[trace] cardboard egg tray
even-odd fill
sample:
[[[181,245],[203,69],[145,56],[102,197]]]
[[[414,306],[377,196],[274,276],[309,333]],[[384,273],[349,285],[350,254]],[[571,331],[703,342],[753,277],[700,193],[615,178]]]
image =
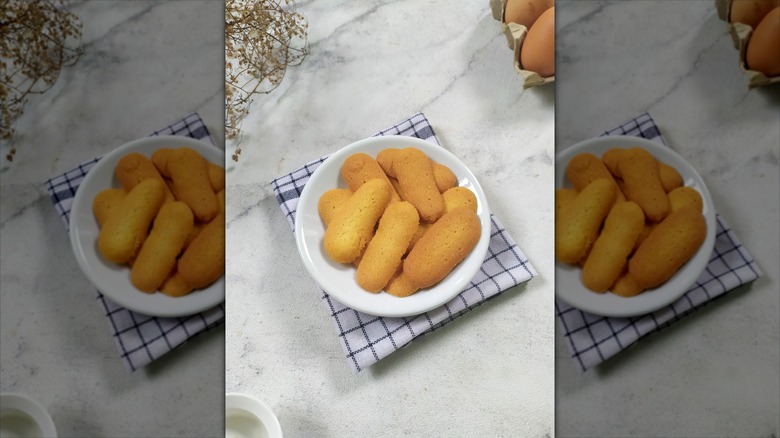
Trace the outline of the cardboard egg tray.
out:
[[[543,77],[536,73],[528,70],[524,70],[520,64],[520,54],[523,42],[527,34],[528,30],[525,26],[514,23],[504,23],[503,17],[506,4],[506,0],[490,0],[490,7],[493,18],[500,22],[502,31],[506,37],[509,48],[514,51],[513,59],[513,63],[515,70],[523,79],[523,88],[525,89],[554,82],[555,76]]]
[[[731,0],[715,0],[717,13],[719,18],[727,23],[727,27],[732,39],[734,46],[739,52],[739,67],[749,78],[748,87],[752,89],[758,87],[780,82],[780,76],[768,77],[763,73],[753,70],[748,69],[746,62],[746,51],[747,45],[753,31],[751,26],[741,23],[730,23],[729,18],[730,14]]]

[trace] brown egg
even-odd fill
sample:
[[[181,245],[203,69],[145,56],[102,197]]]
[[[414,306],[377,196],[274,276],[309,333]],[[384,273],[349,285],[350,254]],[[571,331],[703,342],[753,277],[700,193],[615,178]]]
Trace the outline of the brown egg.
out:
[[[530,28],[521,48],[520,59],[520,63],[522,68],[536,73],[543,77],[549,77],[554,75],[555,71],[555,8],[551,7],[544,12]]]
[[[776,7],[780,6],[780,0],[733,0],[730,11],[730,22],[735,23],[739,22],[750,26],[754,29],[769,12]]]
[[[746,56],[746,62],[749,69],[764,73],[767,77],[772,77],[780,75],[780,7],[777,7],[767,14],[755,29],[747,43]]]
[[[524,26],[529,29],[542,13],[554,5],[554,0],[507,0],[504,13],[504,22],[507,23],[513,22]]]

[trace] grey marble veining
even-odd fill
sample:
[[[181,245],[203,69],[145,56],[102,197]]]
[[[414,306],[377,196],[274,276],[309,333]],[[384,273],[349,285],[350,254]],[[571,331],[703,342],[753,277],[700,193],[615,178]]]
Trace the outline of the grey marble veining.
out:
[[[223,6],[217,2],[201,1],[183,2],[106,2],[72,2],[73,11],[82,19],[84,54],[75,65],[63,69],[57,83],[43,95],[31,97],[16,125],[16,138],[2,145],[3,157],[10,146],[18,149],[13,164],[3,158],[0,173],[2,204],[0,211],[1,310],[0,389],[30,395],[50,411],[60,436],[217,436],[223,434],[224,378],[224,327],[203,335],[133,374],[127,372],[114,344],[108,322],[96,299],[94,289],[78,268],[66,231],[42,184],[51,177],[153,131],[197,110],[221,147],[223,136]]]
[[[485,1],[457,3],[435,0],[354,2],[319,0],[296,3],[309,22],[310,54],[300,66],[290,68],[282,84],[273,93],[257,98],[244,125],[241,160],[228,163],[226,390],[251,393],[268,403],[277,415],[286,436],[553,436],[553,265],[552,260],[554,89],[550,86],[522,91],[521,78],[512,70],[512,54]],[[391,355],[357,375],[351,373],[318,290],[300,261],[291,231],[268,186],[271,180],[417,113],[423,110],[444,146],[462,160],[478,177],[491,207],[541,274],[528,284],[491,301],[439,331]],[[226,150],[232,152],[235,143],[228,142]]]
[[[593,136],[645,111],[651,114],[670,147],[684,157],[701,174],[713,198],[716,211],[721,214],[766,274],[755,282],[711,304],[583,375],[576,370],[561,336],[556,338],[556,431],[558,436],[778,436],[779,340],[778,222],[780,135],[779,86],[748,90],[748,79],[738,68],[738,55],[712,1],[662,2],[602,2],[561,0],[557,8],[558,31],[557,120],[556,138],[558,150]]]

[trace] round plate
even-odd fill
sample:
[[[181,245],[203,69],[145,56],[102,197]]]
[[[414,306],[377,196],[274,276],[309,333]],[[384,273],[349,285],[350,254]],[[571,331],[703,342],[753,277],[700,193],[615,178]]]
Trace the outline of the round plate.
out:
[[[224,276],[206,288],[194,291],[186,296],[174,298],[158,292],[149,294],[140,291],[131,284],[129,267],[106,261],[99,252],[97,244],[99,228],[92,211],[92,203],[96,194],[105,189],[112,187],[119,188],[120,184],[114,175],[115,166],[122,157],[131,152],[138,152],[149,158],[154,151],[163,148],[189,147],[200,153],[204,158],[213,163],[224,166],[224,152],[213,146],[188,137],[174,136],[154,136],[133,141],[117,148],[98,161],[84,178],[77,191],[71,208],[69,233],[73,250],[79,265],[83,272],[99,291],[118,304],[130,310],[147,315],[165,317],[186,316],[209,309],[224,301],[225,291],[225,283]]]
[[[296,214],[295,233],[298,250],[305,267],[315,280],[324,290],[346,306],[370,315],[396,317],[417,315],[441,306],[461,292],[475,275],[484,261],[489,243],[491,224],[486,198],[473,173],[458,159],[444,148],[417,138],[404,136],[383,136],[362,140],[345,147],[333,154],[318,167],[307,183],[299,200]],[[374,157],[383,149],[415,147],[427,154],[430,159],[450,168],[458,179],[458,185],[474,192],[478,201],[477,214],[481,224],[481,234],[478,243],[468,256],[443,280],[430,288],[424,289],[408,297],[399,298],[384,292],[374,294],[363,290],[356,282],[356,269],[353,265],[334,262],[325,253],[323,242],[325,228],[318,213],[318,200],[325,191],[338,187],[345,188],[346,184],[340,176],[340,169],[346,158],[355,153],[362,152]]]
[[[683,158],[666,146],[639,137],[625,136],[606,136],[583,141],[559,153],[556,158],[555,175],[555,188],[571,187],[565,176],[565,170],[571,158],[580,153],[588,152],[600,158],[605,151],[614,148],[641,147],[648,151],[658,160],[674,167],[682,176],[684,185],[694,188],[701,194],[703,202],[703,213],[707,227],[707,233],[704,241],[695,255],[666,282],[656,288],[647,290],[633,297],[622,297],[609,292],[601,294],[590,291],[581,284],[581,267],[556,261],[556,293],[557,297],[572,306],[589,313],[605,316],[626,317],[646,314],[659,309],[677,300],[685,293],[701,274],[707,265],[714,247],[716,226],[715,212],[709,191],[700,176]]]

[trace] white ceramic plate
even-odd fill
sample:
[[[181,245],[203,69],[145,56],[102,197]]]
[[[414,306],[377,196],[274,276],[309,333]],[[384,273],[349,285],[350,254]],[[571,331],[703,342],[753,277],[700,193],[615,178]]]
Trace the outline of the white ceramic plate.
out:
[[[225,421],[226,437],[245,438],[282,438],[283,434],[278,420],[271,409],[265,403],[254,397],[245,394],[237,393],[227,393],[225,400]]]
[[[489,211],[484,193],[472,172],[458,159],[444,148],[417,138],[402,136],[385,136],[370,138],[348,145],[332,155],[318,167],[305,186],[297,207],[295,233],[298,250],[305,267],[319,285],[336,299],[347,306],[371,315],[395,317],[417,315],[441,306],[461,292],[476,274],[484,261],[489,243],[491,225]],[[457,177],[459,186],[465,187],[475,193],[478,201],[477,213],[481,224],[481,237],[472,252],[442,281],[409,297],[399,298],[384,292],[375,294],[367,292],[358,285],[356,279],[356,268],[352,265],[333,262],[326,254],[323,245],[325,228],[319,216],[317,207],[319,198],[325,191],[338,187],[347,187],[340,175],[340,169],[346,158],[355,153],[362,152],[374,157],[383,149],[415,147],[427,154],[432,160],[450,168]]]
[[[150,157],[153,152],[161,148],[189,147],[197,151],[206,159],[224,167],[224,152],[213,146],[188,137],[174,136],[154,136],[133,141],[117,148],[98,161],[85,177],[78,189],[73,202],[70,217],[70,237],[73,251],[81,269],[98,290],[118,304],[130,310],[147,315],[165,317],[186,316],[209,309],[224,301],[225,291],[225,283],[224,276],[208,287],[177,298],[158,293],[147,294],[134,288],[130,280],[130,270],[127,266],[115,264],[104,259],[97,248],[99,228],[92,212],[92,202],[97,193],[110,187],[122,187],[113,174],[117,162],[125,155],[134,151]]]
[[[51,417],[44,407],[34,400],[22,394],[8,393],[4,393],[0,395],[0,436],[4,437],[31,436],[49,438],[56,438],[57,434],[56,429]]]
[[[556,261],[556,296],[572,306],[592,314],[619,317],[626,317],[646,314],[659,309],[679,299],[690,287],[705,269],[714,248],[716,226],[715,211],[711,197],[705,184],[696,171],[681,157],[668,147],[639,137],[623,136],[606,136],[583,141],[559,153],[556,158],[555,177],[555,188],[572,187],[565,176],[565,169],[572,157],[583,152],[589,152],[600,158],[605,151],[614,148],[642,147],[647,150],[658,160],[674,167],[682,176],[684,185],[694,188],[702,195],[703,205],[703,213],[707,227],[706,238],[696,254],[673,276],[667,282],[656,288],[647,290],[636,296],[627,298],[607,292],[603,294],[595,293],[584,287],[581,282],[581,268]]]

